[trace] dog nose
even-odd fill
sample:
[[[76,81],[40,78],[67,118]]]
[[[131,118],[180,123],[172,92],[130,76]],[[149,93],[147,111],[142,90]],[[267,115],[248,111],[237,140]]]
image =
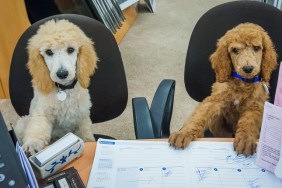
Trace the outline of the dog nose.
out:
[[[254,67],[252,66],[245,66],[242,68],[245,73],[251,73],[253,71]]]
[[[60,68],[57,72],[56,74],[58,78],[63,79],[67,78],[68,74],[68,71],[62,68]]]

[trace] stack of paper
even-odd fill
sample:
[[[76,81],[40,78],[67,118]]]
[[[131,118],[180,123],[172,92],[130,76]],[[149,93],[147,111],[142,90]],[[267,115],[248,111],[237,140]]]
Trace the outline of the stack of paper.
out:
[[[258,154],[257,161],[256,161],[258,165],[270,171],[275,173],[277,177],[282,178],[282,120],[282,63],[280,63],[280,67],[278,79],[275,96],[274,105],[268,102],[265,103],[264,108],[262,124],[259,142],[258,148],[257,150]]]
[[[125,19],[125,17],[118,3],[117,4],[117,0],[92,0],[92,3],[94,4],[91,4],[95,12],[95,13],[98,17],[105,25],[108,29],[110,29],[112,33],[116,33],[118,28],[119,29],[122,25],[122,23]]]
[[[122,10],[123,10],[130,6],[139,1],[140,0],[117,0],[117,2]]]
[[[18,155],[22,166],[29,183],[30,187],[31,188],[39,188],[34,172],[29,162],[29,161],[20,145],[19,144],[17,141],[16,146],[16,151]]]
[[[157,12],[156,11],[156,0],[144,0],[149,10],[153,13]]]

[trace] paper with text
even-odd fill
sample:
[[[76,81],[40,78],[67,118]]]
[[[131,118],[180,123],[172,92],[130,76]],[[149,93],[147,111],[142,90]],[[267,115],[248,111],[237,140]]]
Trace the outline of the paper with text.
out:
[[[255,156],[247,157],[236,154],[233,150],[233,143],[229,142],[192,142],[186,150],[177,150],[170,146],[167,142],[147,141],[132,141],[112,140],[98,139],[94,161],[88,181],[87,188],[172,188],[177,188],[190,187],[194,188],[205,187],[213,187],[217,188],[232,187],[282,187],[282,182],[271,173],[255,165]]]
[[[276,169],[275,167],[274,173],[276,176],[277,177],[282,179],[282,151],[281,153],[282,149],[282,139],[281,142],[280,155],[278,163],[276,165]]]
[[[280,63],[279,74],[277,83],[276,90],[274,104],[278,106],[282,107],[282,62]]]
[[[257,157],[256,164],[272,172],[274,172],[274,171],[279,160],[282,135],[282,108],[278,106],[276,106],[268,102],[265,102],[264,109],[263,119],[262,124],[260,136],[259,143],[257,151]]]

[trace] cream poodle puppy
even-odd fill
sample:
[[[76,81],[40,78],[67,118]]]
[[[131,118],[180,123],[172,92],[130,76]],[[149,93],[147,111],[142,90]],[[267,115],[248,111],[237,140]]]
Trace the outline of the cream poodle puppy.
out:
[[[256,152],[256,142],[259,137],[264,105],[265,101],[269,99],[268,87],[272,71],[277,67],[277,55],[274,48],[274,45],[269,36],[263,28],[258,25],[250,23],[243,23],[228,31],[218,42],[216,51],[210,57],[212,67],[216,74],[216,81],[213,85],[211,95],[204,99],[199,105],[194,112],[188,119],[180,130],[170,135],[169,143],[176,148],[187,147],[191,141],[203,136],[206,129],[209,129],[215,137],[231,137],[235,132],[234,148],[238,154],[250,155]]]
[[[94,140],[91,129],[90,109],[92,105],[88,89],[90,82],[90,77],[94,72],[98,60],[93,46],[93,42],[89,39],[79,27],[66,20],[50,20],[40,26],[36,34],[29,39],[27,48],[29,57],[27,66],[32,77],[32,82],[34,93],[34,97],[31,102],[29,116],[22,117],[18,122],[15,128],[16,133],[22,143],[22,146],[25,152],[33,154],[41,150],[50,143],[51,140],[56,140],[69,132],[73,132],[85,141],[90,141]]]

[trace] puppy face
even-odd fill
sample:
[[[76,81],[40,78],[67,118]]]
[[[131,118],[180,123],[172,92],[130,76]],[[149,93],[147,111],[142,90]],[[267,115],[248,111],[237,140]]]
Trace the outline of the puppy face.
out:
[[[231,77],[231,72],[235,71],[242,76],[246,78],[253,78],[254,76],[261,75],[263,82],[269,82],[272,71],[276,68],[277,64],[277,55],[275,50],[274,45],[267,33],[263,28],[258,25],[250,23],[242,23],[232,29],[228,31],[218,40],[217,45],[216,51],[210,56],[210,60],[213,68],[216,74],[216,82],[224,82],[228,81]]]
[[[228,49],[233,67],[234,70],[239,74],[246,78],[252,78],[260,74],[260,70],[262,59],[262,52],[263,48],[262,44],[262,40],[257,40],[255,41],[247,44],[238,42],[233,42],[229,45]]]
[[[46,64],[50,72],[50,76],[53,81],[59,83],[63,85],[71,84],[76,77],[76,69],[77,59],[79,51],[79,46],[76,44],[69,45],[67,44],[59,48],[55,48],[51,46],[50,47],[46,46],[41,47],[40,49],[40,53],[43,57]]]
[[[32,77],[32,84],[41,92],[47,94],[56,89],[55,82],[64,85],[68,85],[72,83],[74,79],[77,79],[81,87],[86,88],[90,85],[90,76],[94,73],[98,59],[91,39],[87,37],[79,27],[67,20],[50,20],[40,26],[36,34],[29,39],[27,48],[29,60],[28,61],[27,66]]]

